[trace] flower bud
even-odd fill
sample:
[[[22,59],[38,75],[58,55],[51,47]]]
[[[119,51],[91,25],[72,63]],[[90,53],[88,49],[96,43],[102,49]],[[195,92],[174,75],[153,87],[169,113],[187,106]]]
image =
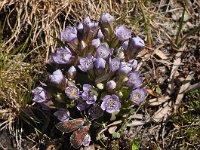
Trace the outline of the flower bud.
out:
[[[105,59],[107,59],[110,53],[110,52],[106,44],[102,44],[97,48],[96,55],[97,53],[97,57],[101,57]]]
[[[145,45],[144,41],[138,36],[135,37],[131,39],[132,45],[133,48],[139,50],[140,50],[144,49]]]
[[[98,58],[94,60],[94,62],[95,68],[99,69],[100,68],[104,69],[106,64],[106,62],[103,58],[99,57]]]
[[[55,71],[54,71],[52,75],[49,76],[50,82],[56,85],[59,85],[63,83],[64,81],[65,83],[65,79],[60,69],[59,69]]]
[[[128,77],[128,81],[127,84],[130,88],[131,87],[133,86],[134,88],[138,88],[142,86],[143,82],[143,78],[140,77],[138,72],[131,72]]]
[[[69,120],[70,116],[70,112],[66,109],[60,108],[62,109],[57,110],[54,114],[54,116],[56,116],[58,120],[62,121],[63,122],[67,122]]]
[[[128,47],[126,51],[128,56],[130,57],[131,55],[132,58],[136,57],[139,52],[143,49],[144,49],[145,45],[144,41],[139,37],[138,36],[133,38],[132,37],[129,41],[129,43]]]
[[[132,71],[132,65],[126,62],[121,62],[119,70],[122,74],[126,75]]]
[[[92,42],[92,46],[95,46],[93,47],[98,48],[100,45],[100,39],[96,38],[98,39],[93,39]]]
[[[57,48],[55,53],[51,54],[51,58],[54,63],[59,64],[69,64],[71,61],[72,55],[70,50],[66,47],[64,48]]]
[[[129,39],[130,37],[131,39],[131,33],[132,33],[130,29],[129,29],[123,25],[119,25],[121,26],[117,26],[115,30],[115,33],[117,37],[120,41],[124,41]]]
[[[95,86],[97,86],[97,88],[101,90],[104,89],[104,84],[100,83],[99,83]]]
[[[75,27],[69,26],[64,30],[66,31],[61,32],[61,38],[62,40],[70,43],[71,42],[76,39],[77,39],[77,31]]]
[[[97,37],[101,40],[104,39],[104,36],[100,28],[98,31]]]
[[[113,80],[111,80],[107,82],[106,86],[108,90],[112,90],[116,88],[116,82]]]
[[[112,24],[114,22],[115,18],[108,13],[104,13],[101,18],[101,20],[100,20],[102,25],[105,27]]]
[[[46,90],[45,90],[41,87],[37,87],[33,90],[32,91],[33,95],[34,93],[33,101],[38,102],[36,103],[41,103],[46,101],[47,99],[47,97]]]
[[[135,70],[136,69],[138,64],[137,61],[138,60],[133,59],[131,60],[129,60],[129,64],[131,64],[133,70],[134,69]]]
[[[64,30],[66,31],[62,32],[61,33],[61,39],[66,42],[67,42],[70,47],[75,50],[76,49],[78,45],[77,30],[75,27],[69,26]]]
[[[120,91],[119,90],[118,95],[121,99],[123,97],[123,93]]]
[[[86,41],[86,43],[90,42],[93,38],[94,40],[94,36],[96,36],[98,31],[98,22],[91,21],[89,17],[85,17],[87,18],[84,18],[83,25],[83,31],[84,29],[83,33],[84,31],[83,36],[84,41]]]
[[[73,66],[71,66],[68,70],[67,75],[68,73],[68,78],[74,79],[74,78],[76,75],[76,68]]]
[[[116,57],[112,59],[110,57],[109,61],[110,71],[113,72],[117,71],[119,69],[120,65],[120,59],[117,57]]]
[[[80,58],[80,65],[78,65],[79,69],[83,71],[84,72],[86,72],[93,69],[94,65],[93,60],[94,59],[92,55],[90,54],[88,54],[88,57],[84,58]]]
[[[124,43],[122,44],[122,48],[124,49],[125,52],[127,50],[129,42],[129,40],[128,40],[124,41]]]
[[[121,59],[119,60],[123,60],[125,57],[125,56],[123,51],[118,51],[120,52],[116,55]]]
[[[125,82],[129,81],[128,80],[128,77],[124,77],[122,81]]]

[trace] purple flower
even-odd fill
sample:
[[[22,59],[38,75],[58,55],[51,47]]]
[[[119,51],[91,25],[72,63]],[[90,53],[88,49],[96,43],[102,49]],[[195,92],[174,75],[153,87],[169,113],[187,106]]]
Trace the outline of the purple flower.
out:
[[[140,50],[144,49],[145,45],[144,41],[139,37],[137,36],[131,39],[131,45],[133,46],[130,46],[134,49]]]
[[[92,46],[95,46],[93,47],[98,48],[100,45],[100,39],[98,37],[97,39],[93,39],[92,42]]]
[[[109,64],[111,72],[114,72],[118,70],[120,66],[120,58],[116,57],[112,59],[110,57],[109,62]]]
[[[115,18],[108,13],[104,13],[101,18],[101,24],[103,25],[112,24],[114,22]]]
[[[89,17],[85,17],[87,18],[84,18],[83,24],[83,28],[89,30],[93,30],[97,28],[98,27],[98,23],[93,21],[91,21]]]
[[[137,61],[138,60],[132,59],[131,61],[130,59],[128,63],[131,64],[132,68],[132,69],[136,69],[138,64]]]
[[[79,111],[83,111],[89,107],[90,105],[86,103],[87,102],[82,99],[78,99],[78,103],[77,106],[76,106]]]
[[[128,78],[127,85],[131,87],[132,86],[134,86],[134,88],[138,88],[142,86],[143,82],[143,78],[140,77],[138,72],[133,72],[129,74]]]
[[[107,95],[102,99],[103,101],[101,105],[101,109],[104,110],[109,113],[112,113],[120,109],[121,108],[121,104],[117,95],[113,94],[111,95]]]
[[[67,122],[69,120],[70,116],[70,112],[66,109],[60,108],[62,109],[60,109],[55,112],[54,111],[54,116],[56,116],[58,120],[62,121],[63,122]]]
[[[65,90],[65,92],[68,98],[71,99],[78,99],[79,97],[79,90],[76,86],[70,85],[72,86],[68,86]]]
[[[130,96],[130,100],[134,102],[134,103],[138,105],[145,100],[146,94],[147,96],[147,91],[144,89],[136,89],[132,91]]]
[[[143,40],[139,37],[137,36],[138,37],[131,38],[129,41],[128,47],[126,51],[127,51],[127,54],[133,57],[137,57],[136,56],[143,48],[144,50],[145,45]]]
[[[83,24],[84,23],[80,22],[77,27],[77,31],[82,30],[83,30]]]
[[[116,88],[116,82],[113,80],[109,80],[111,81],[108,81],[106,85],[107,89],[112,90]]]
[[[57,48],[55,53],[51,54],[51,57],[54,63],[59,64],[67,64],[71,62],[71,59],[72,55],[70,50],[66,47],[64,48]]]
[[[49,76],[50,82],[58,85],[62,83],[63,82],[64,84],[65,80],[65,79],[60,69],[59,69],[55,71],[54,71],[52,75]]]
[[[77,26],[77,37],[80,39],[82,39],[83,33],[83,23],[81,21]]]
[[[94,87],[88,84],[84,84],[83,87],[82,99],[86,101],[87,104],[91,104],[95,103],[95,102],[97,99],[97,94],[94,90]]]
[[[33,90],[32,91],[33,95],[34,93],[33,101],[39,103],[45,102],[47,100],[46,91],[41,87],[37,87]]]
[[[88,110],[88,114],[94,119],[97,119],[101,117],[102,117],[104,112],[103,111],[99,105],[94,105]]]
[[[73,79],[76,75],[76,68],[73,66],[71,66],[68,70],[68,72],[67,73],[69,78]]]
[[[128,40],[124,41],[124,43],[122,44],[122,48],[126,51],[128,47],[129,41],[130,40]]]
[[[104,69],[106,64],[106,62],[103,58],[99,57],[98,58],[94,60],[94,62],[95,68],[99,69],[100,68]]]
[[[121,73],[126,75],[132,71],[132,64],[128,63],[124,61],[120,63],[120,67],[119,70]]]
[[[84,18],[83,25],[83,30],[84,34],[83,35],[84,41],[87,40],[85,41],[89,41],[93,39],[95,35],[96,37],[98,30],[98,23],[93,21],[91,21],[89,17],[85,17],[87,18]]]
[[[91,138],[89,134],[85,134],[87,135],[85,136],[83,142],[82,140],[82,145],[86,147],[89,146],[90,142],[91,142]]]
[[[130,29],[127,28],[123,25],[119,25],[121,26],[117,26],[115,32],[116,35],[120,41],[124,41],[129,39],[130,37],[131,39],[131,33],[132,33]]]
[[[105,59],[108,58],[109,54],[110,54],[110,52],[106,45],[105,44],[101,44],[97,49],[96,53],[97,55],[97,57],[101,57]]]
[[[97,37],[101,40],[104,39],[104,36],[100,28],[98,31]]]
[[[77,39],[77,29],[75,27],[69,26],[64,30],[66,31],[62,32],[61,33],[61,39],[64,41],[68,42],[72,42],[72,41]]]
[[[93,58],[94,59],[92,55],[89,54],[87,58],[80,58],[80,65],[78,65],[79,69],[83,71],[84,72],[89,71],[87,70],[92,70],[94,66],[93,62]]]

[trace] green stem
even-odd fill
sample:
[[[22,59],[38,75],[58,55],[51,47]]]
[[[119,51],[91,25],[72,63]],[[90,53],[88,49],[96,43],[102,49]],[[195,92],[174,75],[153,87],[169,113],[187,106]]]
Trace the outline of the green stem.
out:
[[[183,9],[184,8],[182,13],[181,20],[180,21],[178,30],[176,36],[175,44],[178,45],[180,34],[183,27],[184,16],[185,14],[186,8],[185,10],[185,5],[183,5]]]
[[[149,47],[152,47],[152,36],[151,31],[150,22],[145,13],[141,0],[138,0],[140,8],[141,9],[144,20],[146,33],[147,35],[147,42]]]
[[[182,46],[180,45],[190,36],[200,31],[200,25],[192,29],[179,41],[178,46]]]

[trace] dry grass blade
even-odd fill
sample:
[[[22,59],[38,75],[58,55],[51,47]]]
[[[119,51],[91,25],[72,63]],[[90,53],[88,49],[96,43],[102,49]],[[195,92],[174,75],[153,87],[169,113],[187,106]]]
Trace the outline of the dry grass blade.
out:
[[[197,84],[190,85],[186,91],[184,92],[186,93],[194,89],[196,89],[200,88],[200,83],[195,83]]]
[[[192,80],[194,76],[194,72],[190,72],[186,79],[183,81],[183,85],[181,86],[177,96],[176,99],[174,108],[174,112],[176,113],[178,108],[179,108],[181,101],[183,97],[190,85],[191,81]]]
[[[178,68],[181,64],[181,58],[182,52],[178,52],[175,57],[175,59],[173,63],[172,69],[171,70],[170,79],[167,91],[169,94],[170,96],[174,91],[174,87],[175,89],[174,84],[174,79],[176,75],[176,71],[177,73]]]

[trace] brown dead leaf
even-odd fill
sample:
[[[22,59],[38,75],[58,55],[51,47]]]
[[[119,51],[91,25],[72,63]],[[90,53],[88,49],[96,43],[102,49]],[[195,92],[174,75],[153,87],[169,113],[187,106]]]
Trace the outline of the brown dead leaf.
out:
[[[148,93],[149,94],[155,97],[158,97],[160,95],[154,91],[150,89],[146,89]]]
[[[161,108],[156,112],[155,113],[152,117],[153,121],[158,122],[156,123],[163,121],[165,121],[170,114],[172,113],[172,109],[170,105],[168,103],[167,105],[162,108]]]
[[[138,119],[142,120],[144,117],[142,114],[135,114],[131,115],[128,119]]]
[[[168,96],[160,96],[162,97],[154,98],[149,100],[149,105],[152,106],[158,106],[169,100],[171,98]]]
[[[167,55],[165,53],[158,49],[157,48],[154,52],[154,54],[155,54],[163,60],[164,60],[168,59]]]
[[[118,126],[112,126],[110,127],[109,127],[108,131],[111,135],[112,134],[116,131],[117,127]]]
[[[142,121],[134,120],[130,123],[126,125],[130,127],[136,126],[140,126],[145,124],[145,121]]]

